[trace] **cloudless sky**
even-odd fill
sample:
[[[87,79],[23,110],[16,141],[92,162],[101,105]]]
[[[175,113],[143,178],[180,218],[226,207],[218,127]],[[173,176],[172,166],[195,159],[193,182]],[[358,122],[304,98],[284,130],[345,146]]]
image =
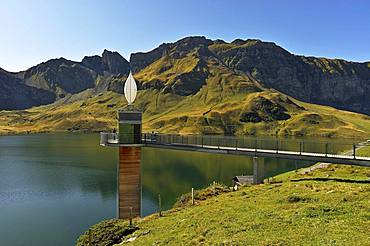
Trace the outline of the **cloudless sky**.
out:
[[[10,71],[20,71],[52,58],[64,57],[68,59],[80,61],[85,55],[101,54],[104,48],[120,52],[128,60],[130,53],[150,50],[165,42],[172,42],[189,35],[203,35],[211,39],[220,39],[231,41],[237,38],[255,38],[274,42],[293,53],[305,55],[320,56],[358,61],[370,61],[370,1],[364,0],[237,0],[115,0],[0,0],[0,67]]]

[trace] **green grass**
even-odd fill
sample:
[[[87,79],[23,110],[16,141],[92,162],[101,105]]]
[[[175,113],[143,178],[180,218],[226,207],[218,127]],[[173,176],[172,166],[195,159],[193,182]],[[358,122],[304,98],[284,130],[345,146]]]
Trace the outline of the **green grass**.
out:
[[[302,170],[294,171],[275,177],[273,182],[254,186],[246,186],[235,192],[228,191],[225,187],[217,184],[196,192],[196,205],[190,205],[189,194],[183,196],[180,203],[174,208],[165,212],[163,218],[155,214],[135,221],[134,225],[139,228],[129,235],[122,236],[121,241],[136,237],[131,245],[198,245],[202,244],[207,245],[370,245],[370,184],[361,181],[369,181],[370,169],[363,167],[336,165],[328,165],[313,170],[307,173]],[[80,237],[80,245],[86,245],[86,234]],[[127,228],[123,220],[117,220],[115,224]],[[98,234],[104,234],[104,229],[95,228]]]
[[[261,92],[251,91],[232,94],[225,93],[225,90],[213,91],[209,88],[203,88],[196,95],[184,97],[169,93],[161,93],[156,90],[147,90],[139,91],[136,107],[145,108],[143,126],[144,131],[156,131],[164,133],[197,134],[215,134],[258,135],[307,136],[359,138],[365,138],[370,136],[370,118],[364,115],[343,111],[328,107],[304,103],[296,100],[291,100],[286,96],[275,92],[265,91]],[[81,131],[85,132],[104,131],[116,128],[116,110],[126,105],[123,95],[112,92],[107,92],[97,95],[67,103],[55,103],[50,105],[37,107],[28,110],[12,111],[0,111],[0,134],[10,134],[57,131]],[[253,109],[266,100],[277,107],[285,108],[290,117],[286,120],[274,120],[272,115],[261,109]],[[249,122],[241,122],[241,115],[245,112],[252,112],[256,112],[264,119],[257,123]],[[234,78],[237,82],[240,78]]]
[[[176,78],[177,75],[183,73],[189,73],[195,68],[199,61],[199,57],[198,59],[192,52],[181,59],[174,59],[169,56],[165,56],[151,64],[151,65],[145,68],[135,75],[135,78],[140,81],[147,81],[144,83],[151,83],[156,80],[165,81],[166,84],[172,84]]]
[[[363,156],[370,157],[370,146],[367,146],[359,148],[356,152],[356,155],[361,156]]]

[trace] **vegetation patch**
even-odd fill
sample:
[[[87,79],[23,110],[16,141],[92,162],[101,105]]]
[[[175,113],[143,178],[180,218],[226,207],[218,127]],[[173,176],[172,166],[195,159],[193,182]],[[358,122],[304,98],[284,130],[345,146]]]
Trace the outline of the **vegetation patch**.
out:
[[[287,201],[290,203],[304,202],[308,202],[317,201],[317,199],[315,199],[307,197],[303,197],[296,195],[290,195],[292,196],[288,196]]]
[[[304,212],[305,216],[310,218],[315,217],[333,216],[338,215],[343,213],[338,208],[325,206],[320,206],[316,207],[309,207],[304,210]]]
[[[275,103],[263,97],[256,97],[252,102],[252,106],[251,106],[253,110],[260,111],[263,115],[265,119],[265,121],[278,120],[286,120],[290,118],[291,118],[289,114],[286,113],[287,109],[283,106],[277,103]]]
[[[108,246],[116,244],[121,242],[124,237],[129,235],[139,229],[137,226],[130,226],[127,222],[120,220],[112,219],[114,220],[109,220],[101,222],[93,226],[87,231],[82,235],[79,238],[77,242],[77,246],[98,245],[104,246]]]
[[[240,115],[240,119],[238,119],[242,122],[250,122],[254,123],[261,122],[263,120],[258,114],[258,113],[251,111],[253,112],[244,112]]]
[[[218,183],[213,183],[213,184],[204,189],[200,190],[196,190],[194,193],[194,202],[197,203],[200,201],[203,201],[212,197],[213,197],[226,193],[231,192],[231,189],[228,187]],[[179,207],[188,206],[192,204],[192,196],[191,192],[186,194],[182,195],[175,204],[174,207]]]

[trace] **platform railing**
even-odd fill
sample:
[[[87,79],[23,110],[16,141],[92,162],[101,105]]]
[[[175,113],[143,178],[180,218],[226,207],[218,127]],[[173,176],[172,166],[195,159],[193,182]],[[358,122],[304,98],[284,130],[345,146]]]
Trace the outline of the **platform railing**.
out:
[[[143,134],[129,134],[117,133],[113,133],[101,132],[100,135],[100,145],[104,145],[103,146],[108,145],[112,146],[117,145],[138,145],[142,144],[142,140]]]
[[[144,133],[142,138],[143,144],[147,143],[161,145],[182,145],[213,148],[229,148],[237,150],[243,150],[268,151],[276,153],[287,153],[289,152],[302,155],[307,154],[321,156],[331,156],[329,157],[346,156],[356,159],[358,150],[364,147],[370,147],[370,143],[366,141],[350,143],[346,142],[331,142],[295,139],[275,139],[259,138],[243,137],[214,135],[188,135],[166,134]]]
[[[119,138],[117,133],[109,133],[101,132],[100,135],[100,145],[101,145],[118,144],[119,142]]]
[[[144,133],[135,138],[135,143],[161,145],[180,145],[193,146],[207,148],[227,149],[244,150],[265,151],[282,154],[286,153],[302,155],[308,154],[312,156],[338,157],[341,156],[351,157],[352,159],[361,158],[358,155],[359,150],[363,148],[370,148],[370,141],[365,141],[352,143],[344,142],[330,142],[295,139],[277,139],[243,137],[216,135],[186,135],[170,134]],[[101,133],[100,144],[103,145],[116,145],[120,144],[120,137],[119,133]]]

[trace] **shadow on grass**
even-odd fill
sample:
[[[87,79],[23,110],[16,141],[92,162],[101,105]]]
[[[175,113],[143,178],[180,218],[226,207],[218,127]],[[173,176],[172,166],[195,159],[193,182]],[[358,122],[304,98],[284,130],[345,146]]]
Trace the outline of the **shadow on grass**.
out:
[[[327,181],[332,181],[348,183],[370,183],[370,180],[354,180],[350,179],[332,178],[304,178],[300,179],[292,179],[291,182],[309,181],[322,181],[326,182]]]

